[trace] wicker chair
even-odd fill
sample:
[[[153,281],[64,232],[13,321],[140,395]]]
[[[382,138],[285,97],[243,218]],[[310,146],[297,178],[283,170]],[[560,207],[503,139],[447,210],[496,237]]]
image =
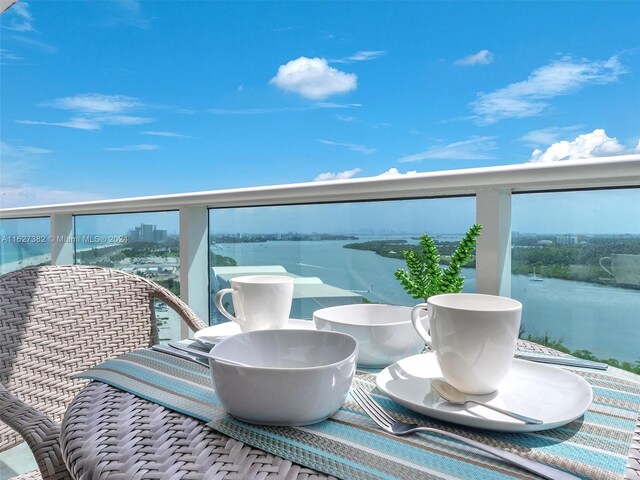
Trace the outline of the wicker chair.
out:
[[[162,301],[178,313],[194,332],[206,326],[187,305],[167,289],[141,277],[113,269],[78,265],[27,268],[0,276],[0,451],[6,450],[24,439],[34,454],[43,479],[65,479],[70,477],[61,457],[58,440],[59,424],[69,403],[87,382],[69,379],[72,374],[89,368],[105,360],[158,342],[158,330],[155,319],[154,300]],[[31,473],[22,478],[38,478]]]

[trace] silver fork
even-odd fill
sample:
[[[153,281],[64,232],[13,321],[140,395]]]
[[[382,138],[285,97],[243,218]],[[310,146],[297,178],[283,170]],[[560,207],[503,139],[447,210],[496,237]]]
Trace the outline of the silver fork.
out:
[[[351,392],[354,399],[371,418],[377,424],[385,431],[394,435],[404,435],[416,432],[427,432],[451,438],[493,455],[511,464],[515,465],[549,480],[580,480],[576,476],[550,466],[525,458],[450,432],[438,429],[411,424],[399,421],[390,416],[368,393],[361,389],[355,389]]]

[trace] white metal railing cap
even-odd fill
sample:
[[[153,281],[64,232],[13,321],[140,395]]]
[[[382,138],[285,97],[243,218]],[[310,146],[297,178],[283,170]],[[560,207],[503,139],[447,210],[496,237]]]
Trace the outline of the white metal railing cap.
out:
[[[89,214],[176,210],[185,206],[213,208],[288,204],[411,198],[435,196],[452,196],[467,195],[490,189],[517,192],[617,187],[640,187],[640,154],[546,163],[528,163],[389,176],[253,187],[163,195],[93,201],[51,205],[0,209],[0,218],[25,218],[42,217],[58,214]]]

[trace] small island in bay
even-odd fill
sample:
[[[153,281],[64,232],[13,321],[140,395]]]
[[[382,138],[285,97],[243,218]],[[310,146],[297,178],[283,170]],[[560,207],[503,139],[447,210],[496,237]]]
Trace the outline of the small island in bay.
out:
[[[406,240],[376,240],[357,243],[344,244],[344,248],[359,250],[371,251],[383,257],[399,259],[404,259],[403,252],[409,250],[419,252],[421,248],[418,243],[410,243]],[[447,264],[449,255],[454,252],[458,245],[458,241],[436,241],[436,245],[441,255],[442,264]],[[475,267],[475,260],[473,260],[465,266],[471,267]],[[418,237],[415,242],[419,242]]]
[[[351,243],[344,245],[344,248],[359,250],[371,251],[381,256],[391,258],[403,259],[403,251],[412,249],[416,250],[420,247],[417,245],[410,244],[405,240],[378,240],[374,241],[369,241],[357,243]]]

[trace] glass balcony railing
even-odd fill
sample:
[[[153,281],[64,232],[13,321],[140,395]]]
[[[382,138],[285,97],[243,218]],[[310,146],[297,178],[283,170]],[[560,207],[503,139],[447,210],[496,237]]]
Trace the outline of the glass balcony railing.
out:
[[[465,269],[465,290],[511,296],[523,301],[523,336],[564,348],[578,355],[603,359],[640,372],[640,357],[635,346],[640,343],[640,222],[635,205],[640,204],[640,155],[604,159],[506,166],[429,173],[407,176],[313,183],[116,200],[43,207],[28,207],[0,210],[0,262],[4,272],[34,263],[85,263],[111,266],[146,276],[179,293],[201,318],[220,321],[210,297],[234,275],[257,272],[284,272],[295,277],[297,294],[291,316],[308,319],[316,308],[343,303],[374,302],[410,305],[418,302],[405,293],[392,273],[403,266],[402,249],[416,243],[420,233],[430,233],[445,252],[474,222],[484,225],[476,251],[475,268]],[[12,242],[20,235],[39,235],[47,242]],[[185,336],[188,332],[173,330],[169,337]]]
[[[406,293],[393,275],[398,268],[406,268],[403,251],[418,244],[420,233],[428,233],[435,238],[443,254],[448,246],[459,241],[466,229],[475,222],[475,200],[471,197],[458,198],[387,201],[222,209],[210,209],[210,299],[219,289],[228,287],[230,279],[236,276],[264,273],[294,276],[294,296],[291,317],[311,320],[314,310],[336,305],[359,303],[385,303],[412,306],[417,301]],[[475,270],[465,268],[466,290],[475,291]],[[225,320],[211,303],[211,324]],[[456,212],[456,221],[452,221],[451,212]]]
[[[177,211],[165,212],[94,215],[82,215],[74,217],[75,263],[115,268],[147,278],[166,287],[176,295],[180,296],[180,282],[179,278],[180,266],[179,243],[179,217]],[[156,306],[156,317],[161,341],[181,339],[180,318],[163,303],[159,302]]]
[[[627,369],[640,366],[640,354],[637,349],[640,327],[640,218],[636,210],[640,197],[640,189],[622,189],[528,194],[513,196],[512,271],[512,296],[523,303],[522,331],[524,337],[565,349],[579,356],[606,360],[613,364],[626,364]]]
[[[28,219],[0,219],[0,274],[7,273],[24,267],[51,263],[51,253],[50,222],[49,218],[30,218]]]

